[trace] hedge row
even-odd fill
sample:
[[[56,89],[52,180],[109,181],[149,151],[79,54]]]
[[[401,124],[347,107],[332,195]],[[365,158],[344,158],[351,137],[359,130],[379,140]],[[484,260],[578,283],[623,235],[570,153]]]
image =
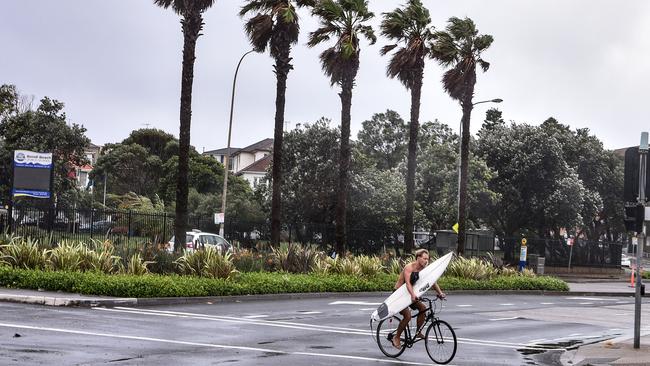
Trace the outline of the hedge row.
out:
[[[227,280],[174,275],[109,275],[98,273],[65,272],[16,269],[0,265],[0,286],[12,288],[37,289],[94,295],[141,298],[160,297],[185,297],[285,293],[328,292],[392,291],[396,276],[385,274],[381,274],[371,278],[361,278],[356,276],[273,273],[241,273],[235,279]],[[535,290],[568,291],[568,285],[559,279],[548,277],[539,277],[531,278],[516,276],[509,276],[480,281],[449,277],[440,278],[439,284],[445,291],[454,290]]]

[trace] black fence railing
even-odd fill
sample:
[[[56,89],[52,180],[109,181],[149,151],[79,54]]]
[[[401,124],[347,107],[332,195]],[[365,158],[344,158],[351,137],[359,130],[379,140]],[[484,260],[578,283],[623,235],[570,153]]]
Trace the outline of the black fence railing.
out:
[[[618,242],[592,241],[581,239],[574,240],[572,245],[567,245],[572,242],[565,240],[541,239],[527,238],[528,255],[544,257],[546,266],[565,267],[569,267],[569,259],[571,266],[598,267],[619,267],[621,264],[621,259],[623,244]],[[509,256],[517,261],[519,257],[520,239],[516,238],[507,238],[502,240],[503,243],[510,243],[510,245],[505,245],[503,249],[512,251]]]

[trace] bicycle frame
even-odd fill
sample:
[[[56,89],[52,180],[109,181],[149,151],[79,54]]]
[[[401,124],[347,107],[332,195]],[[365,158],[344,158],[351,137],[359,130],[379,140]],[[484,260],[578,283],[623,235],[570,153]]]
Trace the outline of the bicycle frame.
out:
[[[436,308],[434,304],[436,299],[433,300],[427,297],[423,297],[419,300],[428,302],[428,305],[424,311],[426,314],[425,320],[420,327],[417,328],[415,334],[422,333],[427,327],[430,323],[435,321],[439,319],[435,316]],[[414,344],[425,339],[421,338],[417,338],[411,334],[411,327],[407,325],[404,331],[404,339],[406,348],[411,348]],[[417,317],[421,312],[419,311],[412,315],[412,319]]]

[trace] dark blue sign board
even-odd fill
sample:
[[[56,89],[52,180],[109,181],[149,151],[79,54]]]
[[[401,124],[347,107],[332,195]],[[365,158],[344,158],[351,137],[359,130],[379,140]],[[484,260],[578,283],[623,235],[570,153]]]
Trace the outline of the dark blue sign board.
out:
[[[13,178],[12,197],[18,197],[51,198],[51,185],[53,162],[51,153],[43,153],[24,150],[16,150],[14,153],[13,168]]]

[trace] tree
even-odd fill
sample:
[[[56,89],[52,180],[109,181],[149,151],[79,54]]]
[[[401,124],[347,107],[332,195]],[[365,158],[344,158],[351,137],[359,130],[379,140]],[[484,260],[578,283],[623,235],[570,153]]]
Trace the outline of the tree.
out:
[[[184,238],[187,227],[188,174],[191,124],[192,83],[193,84],[196,43],[204,24],[202,14],[214,4],[216,0],[154,0],[154,4],[166,9],[171,7],[174,12],[181,16],[181,22],[184,41],[183,52],[180,108],[179,153],[176,195],[176,214],[174,224],[175,241],[174,246],[174,251],[179,252],[184,244],[182,238]]]
[[[127,138],[122,141],[122,144],[128,145],[131,144],[137,144],[146,149],[149,153],[158,157],[163,161],[164,161],[171,157],[166,149],[170,142],[178,142],[178,140],[172,135],[160,129],[148,128],[132,131]]]
[[[122,144],[110,145],[104,148],[109,151],[99,157],[89,177],[103,185],[105,175],[107,188],[110,187],[109,193],[121,195],[131,192],[151,198],[159,193],[159,181],[163,172],[162,171],[163,161],[156,155],[152,154],[144,147],[135,143],[130,144]]]
[[[0,121],[0,140],[4,140],[0,147],[0,173],[0,197],[9,197],[11,184],[10,177],[11,163],[13,159],[13,151],[21,149],[52,153],[54,161],[54,175],[53,190],[55,195],[76,188],[76,181],[74,173],[75,166],[81,166],[87,163],[84,151],[90,142],[85,135],[86,128],[77,124],[68,124],[64,110],[64,103],[46,97],[41,100],[38,108],[34,111],[29,110],[24,112],[15,111],[10,115]]]
[[[445,67],[452,67],[444,73],[442,81],[444,89],[451,97],[459,102],[462,108],[461,160],[459,192],[458,235],[458,244],[457,251],[458,255],[464,255],[465,243],[467,211],[467,193],[469,162],[470,120],[473,107],[473,98],[476,81],[476,68],[477,64],[486,72],[491,65],[481,58],[481,54],[492,44],[494,38],[490,35],[479,35],[474,22],[468,18],[463,19],[451,17],[445,30],[434,33],[435,41],[432,45],[432,57]]]
[[[341,103],[341,136],[339,158],[339,172],[337,196],[336,223],[336,251],[341,254],[345,254],[346,238],[346,217],[349,177],[348,173],[351,159],[350,130],[352,91],[359,66],[360,44],[360,36],[365,37],[372,45],[377,41],[372,27],[366,24],[374,15],[368,8],[368,2],[364,0],[322,0],[313,9],[312,13],[321,20],[320,28],[310,34],[308,46],[312,47],[328,41],[335,36],[335,45],[322,52],[320,56],[323,71],[330,79],[331,85],[339,85],[341,89],[340,95]]]
[[[403,161],[406,154],[407,145],[405,143],[405,138],[408,128],[404,121],[397,112],[387,109],[385,113],[375,113],[370,119],[363,122],[362,127],[357,136],[357,148],[380,170],[387,170],[395,168]]]
[[[429,45],[433,39],[433,34],[430,26],[431,20],[428,9],[423,6],[420,0],[409,0],[404,8],[385,13],[381,25],[382,34],[397,43],[386,45],[382,49],[380,54],[384,55],[398,47],[399,42],[405,44],[392,55],[387,68],[387,75],[392,78],[397,78],[411,93],[411,101],[406,186],[406,204],[404,238],[404,252],[411,252],[414,246],[413,234],[414,220],[415,178],[417,147],[417,141],[419,126],[420,100],[424,74],[425,58],[429,56]]]
[[[247,21],[245,27],[246,32],[256,52],[263,52],[269,46],[271,56],[275,59],[274,69],[276,76],[276,104],[273,155],[273,160],[272,183],[271,225],[271,243],[279,246],[281,225],[281,202],[283,143],[284,113],[285,109],[286,83],[289,71],[293,68],[290,55],[291,46],[297,42],[299,33],[298,16],[296,12],[296,7],[311,6],[315,5],[315,0],[248,0],[239,13],[243,16],[250,12],[258,13]]]

